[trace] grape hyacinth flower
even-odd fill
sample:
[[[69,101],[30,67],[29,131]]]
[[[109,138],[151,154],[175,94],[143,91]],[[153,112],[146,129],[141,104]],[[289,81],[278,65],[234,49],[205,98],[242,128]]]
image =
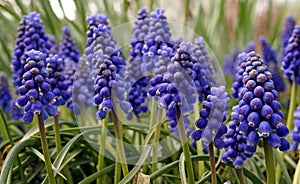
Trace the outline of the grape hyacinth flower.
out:
[[[149,22],[148,13],[145,7],[139,10],[137,19],[136,19],[130,43],[131,47],[129,59],[127,63],[128,73],[130,73],[129,81],[131,84],[131,90],[130,88],[128,99],[132,106],[134,114],[138,117],[143,112],[147,112],[148,110],[147,104],[145,103],[147,96],[147,89],[149,77],[143,75],[141,68],[141,64],[143,61],[143,55],[142,50],[144,43],[144,39],[148,32]],[[131,117],[130,115],[126,118],[130,119]]]
[[[293,32],[293,30],[296,24],[296,22],[295,18],[291,15],[290,15],[286,18],[285,22],[281,36],[281,45],[283,53],[289,42],[289,40]]]
[[[227,104],[229,103],[230,99],[228,95],[224,86],[218,87],[211,87],[211,94],[207,96],[207,100],[204,101],[202,105],[203,109],[199,111],[200,117],[195,123],[197,130],[193,131],[190,137],[195,141],[202,139],[203,148],[207,148],[210,143],[214,140],[213,143],[216,147],[220,149],[224,147],[224,143],[221,137],[227,132],[227,127],[222,123],[226,120],[226,116]]]
[[[71,94],[67,92],[68,87],[65,83],[65,75],[62,73],[64,72],[63,65],[63,59],[57,55],[50,55],[47,59],[46,57],[46,62],[47,64],[46,69],[48,73],[49,83],[54,94],[55,94],[55,98],[56,100],[53,104],[56,106],[61,106],[65,105],[70,98],[71,96]]]
[[[239,91],[243,86],[243,74],[245,70],[245,66],[246,60],[248,56],[249,55],[244,52],[240,54],[239,54],[237,58],[238,62],[238,66],[236,68],[235,80],[232,84],[232,97],[235,98],[239,98],[240,94],[240,91]]]
[[[12,99],[10,102],[10,111],[12,120],[13,120],[17,121],[22,119],[23,115],[22,109],[17,106],[16,103],[16,99]]]
[[[100,25],[100,24],[106,27],[110,30],[111,29],[109,25],[109,21],[106,15],[104,14],[97,14],[89,17],[87,17],[86,21],[88,24],[87,33],[86,31],[87,38],[86,45],[88,48],[99,35],[96,35],[100,33],[99,31],[95,32],[93,31],[97,30],[98,25]]]
[[[292,34],[288,42],[288,45],[285,47],[282,60],[281,63],[281,68],[282,68],[284,72],[284,76],[290,80],[290,81],[294,81],[297,83],[295,84],[300,84],[299,60],[300,54],[299,49],[300,51],[300,44],[299,46],[300,40],[300,26],[296,25],[294,29]]]
[[[235,64],[235,60],[236,61],[239,54],[240,53],[236,50],[232,50],[230,54],[224,56],[222,70],[224,74],[229,76],[234,77],[234,72],[233,72]]]
[[[277,57],[277,53],[266,40],[266,38],[262,36],[261,38],[260,36],[260,40],[262,47],[262,54],[264,58],[264,61],[267,66],[272,74],[272,78],[274,82],[275,84],[276,82],[275,89],[279,92],[285,91],[286,87],[282,77],[281,76],[278,67]]]
[[[59,43],[57,41],[55,36],[53,35],[48,35],[48,43],[52,46],[50,50],[49,51],[49,55],[52,54],[52,55],[57,54],[58,54],[59,50]]]
[[[69,108],[73,109],[73,110],[75,114],[79,114],[80,112],[80,108],[85,109],[92,106],[93,104],[93,99],[94,93],[90,91],[94,91],[93,88],[93,80],[90,75],[91,72],[90,65],[84,57],[80,57],[76,72],[74,74],[72,92],[72,103],[70,107]]]
[[[24,70],[24,66],[26,63],[26,52],[34,49],[42,52],[47,55],[51,46],[48,41],[48,37],[45,34],[43,23],[40,14],[32,12],[25,16],[24,16],[22,20],[19,25],[18,32],[18,37],[16,40],[16,45],[14,49],[14,53],[12,58],[11,65],[13,76],[13,83],[16,88],[22,85],[22,77],[25,72]]]
[[[143,62],[141,65],[142,71],[146,74],[154,74],[150,72],[156,67],[156,63],[158,60],[158,56],[161,55],[157,52],[164,47],[169,47],[173,49],[174,43],[171,38],[171,34],[169,24],[168,24],[166,16],[164,14],[164,10],[158,8],[154,11],[151,14],[149,22],[149,26],[147,35],[145,37],[145,43],[144,43],[142,52],[143,54]]]
[[[207,78],[205,70],[202,67],[201,63],[193,57],[193,45],[189,43],[183,42],[182,42],[176,52],[173,58],[172,57],[172,62],[176,65],[181,66],[185,71],[191,78],[195,85],[196,90],[197,88],[198,98],[199,102],[203,102],[201,101],[206,98],[210,93],[210,82]]]
[[[246,143],[244,151],[250,155],[255,153],[259,138],[267,139],[270,146],[274,148],[278,148],[282,151],[287,151],[289,148],[289,143],[285,138],[288,134],[289,130],[283,122],[283,115],[280,103],[275,99],[278,97],[278,93],[275,89],[274,83],[272,80],[272,75],[265,64],[255,52],[250,52],[245,65],[245,71],[243,74],[243,82],[244,86],[241,90],[241,93],[239,105],[239,116],[241,121],[240,130],[247,135]]]
[[[1,108],[3,112],[8,113],[10,112],[10,103],[12,99],[12,98],[11,94],[7,77],[5,73],[1,72],[0,73],[0,108]]]
[[[77,64],[72,60],[70,58],[66,58],[64,61],[64,67],[63,74],[65,79],[64,82],[67,87],[67,93],[71,95],[71,96],[67,102],[66,105],[72,112],[73,110],[73,97],[72,99],[73,91],[73,84],[75,72],[76,72],[79,64]],[[83,59],[79,58],[79,61]]]
[[[292,146],[292,150],[295,151],[297,150],[300,142],[300,106],[298,106],[294,113],[294,119],[293,124],[294,126],[291,132],[291,139],[293,142]]]
[[[193,52],[193,56],[197,62],[201,65],[202,69],[205,71],[206,75],[207,78],[210,84],[211,85],[217,84],[216,83],[216,79],[214,75],[216,72],[213,65],[211,64],[214,62],[212,57],[209,56],[206,49],[206,44],[203,38],[204,37],[194,38]]]
[[[36,50],[32,50],[27,52],[25,57],[27,58],[26,63],[24,67],[25,72],[23,78],[22,85],[18,89],[18,94],[20,95],[16,101],[16,105],[20,107],[24,107],[24,113],[23,120],[26,124],[32,122],[34,114],[38,115],[42,113],[45,120],[50,116],[54,116],[58,113],[56,108],[52,104],[55,100],[55,94],[52,92],[49,77],[48,79],[48,74],[45,68],[46,59],[44,53]]]
[[[227,163],[231,160],[232,162],[233,160],[233,166],[238,169],[242,168],[244,161],[248,158],[252,157],[254,155],[252,154],[248,154],[244,152],[244,150],[246,143],[246,135],[242,132],[244,131],[240,131],[240,125],[241,123],[239,117],[239,106],[237,105],[233,107],[232,106],[231,120],[228,125],[228,129],[225,136],[224,143],[226,151],[222,154],[222,162]]]
[[[59,55],[64,61],[66,58],[70,58],[71,59],[77,64],[79,60],[80,56],[80,54],[75,42],[71,34],[71,31],[69,27],[63,27],[62,34],[63,34],[62,37],[61,43],[59,49]]]

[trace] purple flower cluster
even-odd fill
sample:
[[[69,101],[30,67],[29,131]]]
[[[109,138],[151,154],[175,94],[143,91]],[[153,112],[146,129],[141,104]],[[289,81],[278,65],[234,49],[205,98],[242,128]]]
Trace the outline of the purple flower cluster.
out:
[[[260,138],[267,138],[270,146],[274,148],[278,148],[282,151],[287,151],[289,148],[289,142],[284,138],[288,135],[289,131],[285,124],[282,121],[283,115],[280,103],[275,99],[278,97],[278,93],[275,89],[272,79],[272,75],[265,64],[255,52],[250,52],[245,63],[245,70],[243,74],[243,86],[240,90],[239,103],[239,107],[238,109],[240,121],[239,132],[244,134],[246,137],[246,144],[243,151],[249,155],[253,155],[255,152]]]
[[[222,154],[222,162],[226,163],[230,161],[230,160],[233,161],[233,164],[235,168],[241,168],[245,160],[253,156],[253,154],[250,154],[244,151],[245,146],[247,142],[246,143],[246,138],[245,134],[241,131],[240,130],[240,125],[241,123],[239,117],[239,106],[237,105],[232,108],[232,110],[233,110],[231,114],[231,120],[228,125],[228,129],[225,136],[224,143],[226,151]]]
[[[134,25],[133,32],[130,43],[131,46],[129,62],[127,64],[128,71],[130,74],[129,79],[131,86],[129,93],[128,99],[132,106],[134,114],[138,116],[143,112],[147,112],[148,110],[147,104],[145,103],[147,96],[147,88],[150,77],[144,76],[141,67],[142,62],[143,64],[143,55],[142,51],[144,43],[144,39],[148,32],[149,24],[148,12],[145,7],[139,10],[137,18]],[[131,119],[130,115],[128,118]]]
[[[105,20],[105,16],[94,16],[88,19],[89,25],[89,29],[93,29],[87,31],[88,39],[89,46],[85,50],[86,56],[92,67],[92,77],[94,81],[94,88],[95,94],[93,99],[94,105],[98,106],[97,117],[99,119],[104,119],[108,111],[112,110],[114,104],[118,103],[125,112],[128,112],[132,110],[132,107],[129,102],[126,101],[127,97],[128,84],[125,82],[126,74],[125,61],[123,57],[121,57],[118,49],[116,49],[116,42],[111,33],[108,25],[108,21],[102,21]],[[90,33],[93,33],[91,38],[89,37]],[[93,25],[91,26],[90,22],[93,22]],[[93,21],[90,20],[97,20]]]
[[[266,40],[266,38],[262,36],[261,38],[260,36],[260,40],[262,47],[262,54],[264,58],[264,63],[265,63],[272,74],[272,80],[276,83],[275,88],[278,92],[285,91],[286,87],[282,77],[279,71],[277,59],[277,53]]]
[[[283,30],[281,36],[281,45],[283,49],[284,50],[288,44],[289,42],[289,40],[293,32],[293,30],[296,24],[296,22],[295,18],[291,15],[290,15],[286,18]]]
[[[294,120],[293,124],[294,126],[291,132],[291,139],[293,142],[292,146],[292,150],[296,151],[298,148],[298,146],[300,142],[300,106],[298,106],[294,113]]]
[[[283,55],[281,63],[281,68],[282,68],[284,72],[284,76],[290,80],[290,81],[294,81],[298,84],[300,84],[300,71],[299,73],[300,59],[300,26],[296,25],[293,30],[291,37],[289,38],[287,46],[284,48]]]
[[[237,58],[238,60],[238,66],[236,68],[235,80],[234,81],[232,84],[232,97],[234,98],[238,98],[240,95],[240,91],[239,91],[243,85],[243,74],[245,70],[245,64],[248,56],[249,55],[244,52],[240,54],[239,54]]]
[[[78,67],[78,64],[77,64],[72,60],[70,58],[66,58],[64,61],[64,68],[63,72],[64,78],[64,83],[67,87],[67,93],[71,95],[71,96],[67,102],[66,105],[72,112],[73,110],[73,97],[72,99],[73,91],[73,86],[74,76],[76,71]],[[79,60],[80,62],[80,57]]]
[[[104,25],[110,30],[109,21],[106,15],[102,14],[96,14],[96,15],[89,17],[87,17],[86,21],[88,24],[88,28],[86,33],[87,37],[86,45],[88,48],[99,35],[96,35],[98,34],[93,31],[96,30],[99,24]]]
[[[18,88],[17,93],[20,95],[16,101],[16,105],[19,107],[24,107],[24,113],[23,120],[26,124],[32,122],[34,114],[39,114],[43,113],[45,120],[50,116],[54,116],[58,114],[56,107],[51,104],[55,101],[55,95],[52,91],[50,81],[48,77],[48,73],[45,67],[46,59],[44,52],[33,50],[26,52],[26,63],[24,66],[24,70],[25,72],[23,76],[22,85]]]
[[[174,49],[173,40],[172,42],[170,28],[165,15],[164,14],[164,10],[160,9],[156,9],[156,10],[152,12],[149,21],[149,25],[148,32],[145,37],[144,40],[143,51],[142,49],[143,57],[143,63],[141,63],[141,67],[143,72],[147,74],[152,74],[151,72],[155,67],[158,68],[157,64],[158,58],[158,56],[161,54],[157,52],[164,47],[169,47],[173,49]]]
[[[232,50],[230,54],[224,56],[223,65],[222,69],[224,73],[225,74],[229,76],[234,78],[235,76],[235,68],[238,68],[240,60],[239,62],[238,56],[239,54],[244,52],[247,53],[255,50],[255,42],[253,41],[249,41],[251,42],[248,42],[244,49],[240,52],[236,50]],[[238,97],[233,97],[236,98]]]
[[[9,85],[6,74],[2,72],[0,72],[0,108],[1,108],[3,112],[8,113],[10,112],[10,103],[12,99],[11,93],[10,92]]]
[[[67,89],[72,92],[72,103],[66,105],[70,108],[70,109],[74,111],[75,115],[80,113],[80,108],[85,109],[92,106],[93,104],[94,89],[93,88],[93,80],[90,74],[92,72],[90,68],[90,65],[85,58],[81,57],[79,60],[78,65],[73,77],[73,87]]]
[[[210,84],[211,85],[217,84],[216,83],[216,79],[214,73],[216,72],[212,64],[213,63],[213,59],[208,55],[206,48],[206,44],[203,38],[204,37],[194,38],[193,52],[193,56],[195,60],[199,63],[205,72],[207,78]]]
[[[78,63],[80,56],[80,55],[79,51],[71,34],[71,31],[69,27],[64,27],[62,31],[62,38],[61,43],[59,48],[59,52],[58,52],[60,57],[64,60],[67,58],[73,59],[72,60],[76,63]]]
[[[15,87],[18,87],[22,85],[22,77],[25,71],[24,70],[24,66],[26,63],[26,52],[31,50],[33,49],[38,50],[48,55],[49,49],[51,49],[51,45],[48,42],[48,38],[45,34],[44,26],[39,14],[35,12],[33,12],[23,17],[23,18],[19,25],[18,31],[18,35],[16,41],[16,45],[14,49],[13,57],[12,58],[11,65],[13,76],[13,83]]]
[[[207,148],[210,143],[214,140],[213,142],[216,147],[220,149],[224,147],[224,142],[222,138],[227,131],[227,127],[222,123],[226,120],[226,116],[227,104],[229,103],[230,99],[228,95],[224,86],[218,87],[211,87],[211,94],[207,96],[207,100],[202,103],[202,108],[199,113],[201,117],[197,120],[196,120],[195,124],[198,129],[192,132],[191,137],[194,141],[198,141],[202,137],[202,142],[203,148]]]
[[[65,82],[65,78],[63,64],[63,59],[57,55],[50,55],[47,59],[46,57],[46,62],[47,64],[46,69],[48,73],[49,83],[54,94],[55,94],[56,100],[54,104],[54,105],[59,106],[65,105],[70,98],[71,96],[71,94],[67,91],[68,87],[66,83]]]
[[[52,54],[58,54],[59,50],[59,43],[57,41],[55,36],[53,35],[48,35],[48,43],[52,46],[50,50],[49,51],[49,55]]]

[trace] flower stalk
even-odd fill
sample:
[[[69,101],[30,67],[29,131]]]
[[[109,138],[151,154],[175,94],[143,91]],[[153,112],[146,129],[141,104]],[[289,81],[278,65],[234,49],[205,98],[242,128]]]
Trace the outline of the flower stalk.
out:
[[[176,105],[176,109],[177,111],[176,116],[177,116],[176,118],[178,122],[178,128],[183,151],[184,152],[184,156],[186,164],[187,174],[188,178],[188,182],[189,184],[193,184],[194,182],[194,174],[193,167],[191,159],[190,154],[187,137],[186,137],[184,124],[182,116],[180,112],[180,109],[178,105]]]
[[[275,165],[274,161],[273,148],[268,144],[268,140],[269,139],[265,138],[263,140],[264,147],[265,159],[266,166],[267,178],[267,183],[270,184],[276,184],[275,171]]]
[[[105,146],[106,142],[107,131],[108,121],[109,113],[107,113],[105,118],[106,119],[102,120],[102,124],[101,135],[99,137],[99,153],[98,160],[97,171],[101,171],[99,170],[103,169],[104,165]],[[97,179],[97,184],[100,184],[102,180],[101,176],[100,178]]]
[[[122,168],[123,175],[126,176],[128,173],[128,169],[126,159],[125,152],[123,144],[123,137],[122,132],[123,132],[121,123],[118,118],[113,108],[112,110],[112,120],[113,120],[116,137],[117,151],[115,152],[120,153],[116,155],[118,155],[119,159],[117,159]]]
[[[216,170],[215,163],[214,150],[213,143],[212,141],[209,145],[209,158],[210,162],[211,174],[211,180],[212,184],[217,184]]]
[[[293,120],[293,114],[295,110],[296,104],[297,87],[297,85],[295,81],[292,82],[291,95],[290,99],[289,110],[287,120],[287,126],[289,130],[292,130]]]
[[[51,164],[51,160],[48,148],[47,140],[45,130],[44,123],[44,119],[42,113],[42,111],[38,116],[38,123],[40,134],[40,139],[42,146],[43,153],[45,161],[46,169],[48,176],[50,184],[51,183],[55,183],[55,180]]]
[[[156,125],[156,129],[154,135],[154,142],[153,153],[152,168],[152,172],[155,172],[157,170],[158,154],[158,150],[159,140],[160,136],[161,126],[160,122],[162,118],[162,109],[158,108],[157,113]],[[156,184],[157,182],[157,180],[154,180],[153,183]]]

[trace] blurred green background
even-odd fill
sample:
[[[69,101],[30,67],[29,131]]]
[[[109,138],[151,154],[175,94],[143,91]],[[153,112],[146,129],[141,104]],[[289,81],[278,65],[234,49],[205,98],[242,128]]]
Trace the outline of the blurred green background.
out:
[[[18,24],[22,16],[32,11],[36,11],[41,14],[47,34],[54,34],[59,42],[61,35],[61,30],[62,26],[67,25],[71,27],[73,35],[81,52],[84,50],[86,37],[85,35],[87,24],[85,21],[86,17],[96,13],[104,13],[109,17],[112,27],[125,23],[134,21],[138,10],[142,7],[147,7],[149,12],[159,7],[164,9],[168,20],[183,25],[192,30],[198,35],[203,36],[208,45],[216,56],[218,61],[222,62],[225,54],[229,53],[231,49],[242,49],[248,41],[253,40],[257,42],[257,38],[261,35],[265,35],[274,48],[279,50],[280,35],[285,17],[290,14],[299,17],[300,1],[294,0],[200,0],[188,0],[184,1],[164,0],[153,1],[131,0],[116,0],[112,1],[106,0],[0,0],[0,41],[1,45],[0,50],[0,69],[10,74],[10,56],[14,48]],[[129,36],[130,34],[123,36]]]

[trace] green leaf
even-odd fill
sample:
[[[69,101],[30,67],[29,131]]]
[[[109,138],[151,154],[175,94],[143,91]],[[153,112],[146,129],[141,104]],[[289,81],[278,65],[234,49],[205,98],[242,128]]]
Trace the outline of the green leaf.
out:
[[[179,171],[182,184],[187,184],[187,179],[185,171],[185,158],[183,153],[182,152],[179,160]]]
[[[96,180],[98,178],[104,175],[113,171],[115,166],[115,164],[112,164],[95,173],[90,176],[87,177],[83,180],[78,183],[79,184],[89,184]]]
[[[289,175],[285,165],[281,157],[280,156],[279,152],[276,150],[273,151],[275,159],[278,163],[279,164],[282,171],[282,175],[284,180],[285,180],[285,183],[290,184],[292,183],[291,179]]]
[[[44,157],[44,155],[36,149],[32,147],[29,148],[32,152],[33,153],[40,159],[44,162],[45,162]],[[60,173],[58,169],[54,167],[53,163],[52,165],[52,168],[55,172],[55,176],[57,174],[61,176],[62,178],[66,180],[66,177],[61,173]]]
[[[15,160],[16,160],[18,155],[22,149],[26,147],[35,145],[36,143],[36,139],[27,139],[25,140],[20,142],[14,146],[12,148],[9,152],[3,164],[0,177],[0,183],[7,183],[7,182],[9,179],[9,173],[11,169],[14,164]]]
[[[118,183],[121,184],[126,184],[130,182],[139,170],[141,167],[145,162],[148,158],[148,156],[150,153],[152,149],[152,146],[146,146],[146,147],[141,155],[139,159],[135,165],[135,167]]]

